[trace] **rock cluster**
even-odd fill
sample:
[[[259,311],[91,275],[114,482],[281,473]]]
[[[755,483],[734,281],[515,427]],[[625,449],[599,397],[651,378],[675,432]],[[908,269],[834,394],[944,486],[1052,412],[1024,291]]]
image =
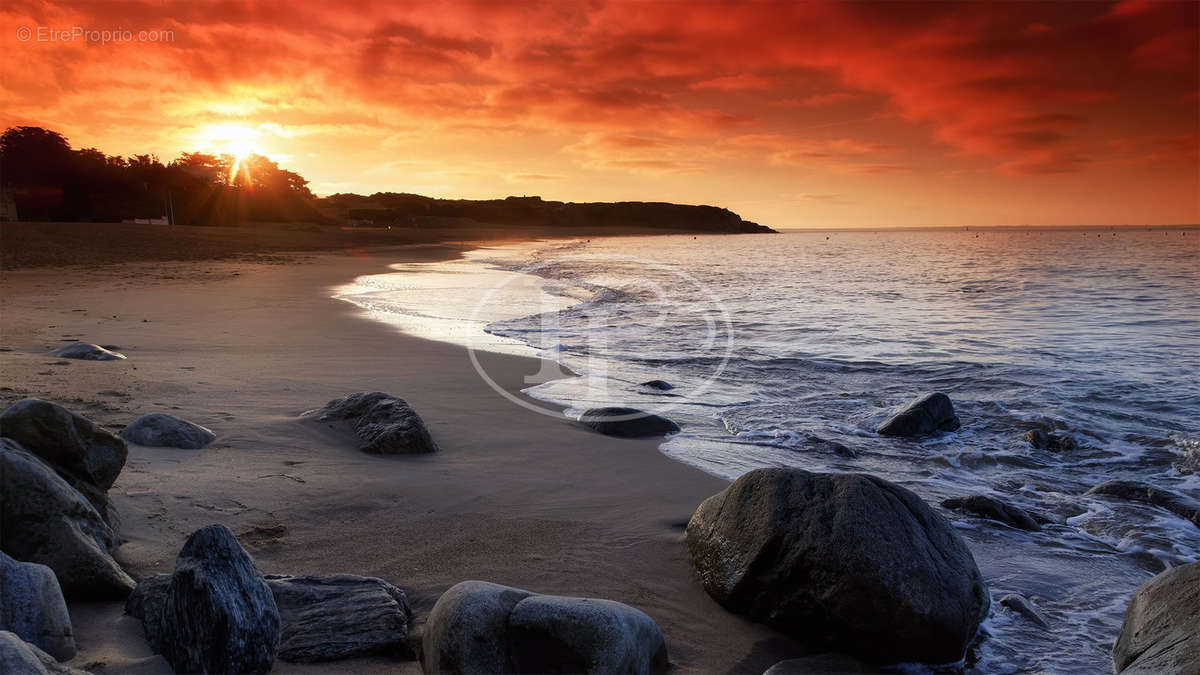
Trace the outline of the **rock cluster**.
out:
[[[117,536],[94,506],[39,457],[26,450],[9,437],[0,440],[0,493],[5,497],[0,502],[0,529],[4,534],[0,549],[17,560],[42,564],[54,571],[67,600],[123,598],[132,590],[134,583],[111,557],[110,552],[118,543]]]
[[[641,611],[614,601],[596,599],[538,595],[528,591],[482,581],[464,581],[447,590],[437,601],[426,623],[423,641],[423,668],[426,673],[646,673],[665,671],[668,663],[666,643],[656,623]]]
[[[107,492],[123,468],[128,454],[126,444],[117,436],[101,428],[83,416],[75,414],[60,405],[38,399],[24,399],[13,404],[0,413],[0,436],[11,439],[46,462],[77,491],[87,498],[106,521],[108,505]]]

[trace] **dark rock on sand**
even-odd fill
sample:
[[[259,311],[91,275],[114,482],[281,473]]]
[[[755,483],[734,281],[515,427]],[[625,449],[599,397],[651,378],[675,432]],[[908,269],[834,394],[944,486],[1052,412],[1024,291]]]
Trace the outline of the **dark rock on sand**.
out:
[[[1029,531],[1040,531],[1041,527],[1035,518],[1023,509],[1006,503],[996,498],[984,495],[973,495],[968,497],[952,498],[942,501],[941,505],[949,509],[970,513],[986,519],[997,521],[1013,527]]]
[[[774,665],[762,674],[767,675],[857,675],[873,673],[880,673],[879,669],[845,655],[834,653],[827,653],[782,661]]]
[[[638,673],[661,672],[667,665],[666,644],[656,624],[645,614],[627,605],[605,600],[536,595],[528,591],[481,581],[465,581],[447,590],[437,601],[426,622],[423,640],[423,666],[425,673],[502,673],[525,672],[550,673]]]
[[[897,412],[877,428],[877,433],[887,436],[914,437],[928,435],[938,431],[952,431],[960,428],[960,422],[954,411],[950,398],[945,393],[931,393],[913,401]]]
[[[617,407],[604,407],[585,410],[578,418],[580,422],[592,429],[606,435],[627,438],[636,438],[660,436],[680,431],[674,422],[662,417],[631,408]]]
[[[44,565],[16,561],[0,551],[0,630],[11,631],[23,640],[36,646],[59,660],[70,660],[75,654],[75,644],[69,613],[58,582],[52,570]]]
[[[1076,443],[1072,438],[1064,434],[1051,433],[1040,429],[1033,429],[1022,436],[1033,448],[1055,452],[1068,451],[1076,448]]]
[[[58,663],[55,658],[37,647],[23,640],[13,632],[0,630],[0,673],[18,675],[89,675],[84,671],[75,669]]]
[[[999,604],[1026,618],[1040,628],[1047,630],[1050,628],[1049,624],[1041,613],[1033,604],[1030,600],[1019,594],[1008,594],[999,599]]]
[[[202,449],[217,438],[212,431],[204,427],[166,413],[151,413],[139,417],[128,425],[120,432],[120,436],[127,441],[145,446],[160,447],[169,447],[185,449]]]
[[[424,672],[432,675],[440,673],[502,673],[510,671],[508,653],[508,619],[512,611],[519,602],[533,595],[528,591],[482,581],[464,581],[450,588],[441,595],[431,611],[425,625],[422,644]]]
[[[1142,502],[1163,508],[1200,527],[1200,502],[1190,497],[1160,488],[1144,482],[1118,479],[1105,482],[1090,489],[1084,494],[1089,496],[1098,495],[1113,496],[1132,501]]]
[[[73,359],[100,361],[122,360],[127,358],[124,355],[94,344],[81,342],[76,342],[57,349],[51,352],[54,356]]]
[[[161,623],[154,632],[159,641],[155,647],[177,672],[236,673],[265,673],[272,668],[280,638],[280,616],[270,589],[232,533],[222,525],[211,525],[193,533],[180,551],[159,619]],[[155,619],[146,614],[146,622]]]
[[[337,660],[376,653],[402,653],[406,644],[412,614],[404,591],[381,579],[345,574],[324,577],[306,576],[267,576],[266,581],[272,592],[282,621],[282,633],[278,651],[278,659],[293,662],[311,662]]]
[[[822,438],[813,434],[806,436],[809,444],[808,449],[828,453],[836,454],[844,457],[853,458],[858,456],[857,451],[839,442]]]
[[[381,579],[351,575],[334,575],[325,577],[268,575],[264,578],[274,598],[280,617],[281,635],[277,653],[277,659],[292,662],[313,662],[337,660],[377,653],[401,654],[405,651],[412,614],[408,601],[402,590]],[[171,584],[171,575],[163,574],[151,577],[141,582],[126,602],[125,613],[142,620],[148,644],[161,645],[162,613]]]
[[[665,391],[674,390],[675,386],[663,380],[656,379],[640,383],[641,386],[661,391]]]
[[[1123,625],[1113,648],[1114,672],[1124,675],[1148,675],[1164,673],[1200,673],[1200,561],[1170,569],[1156,576],[1141,586],[1134,594],[1125,614]]]
[[[45,462],[10,439],[0,439],[0,530],[0,548],[15,559],[43,564],[53,569],[67,600],[125,598],[135,585],[108,553],[118,542],[115,534],[89,501],[74,489]]]
[[[668,664],[667,647],[660,629],[652,619],[641,611],[620,603],[608,600],[535,595],[518,602],[509,617],[508,624],[515,672],[530,673],[648,673],[665,671]]]
[[[331,401],[322,408],[307,414],[316,416],[319,421],[328,423],[345,422],[351,425],[360,442],[359,449],[364,452],[375,454],[406,454],[435,452],[437,447],[420,416],[404,400],[379,392],[351,394]]]
[[[84,417],[73,413],[60,405],[37,399],[25,399],[12,404],[0,414],[0,435],[11,439],[47,462],[65,479],[85,496],[107,520],[107,491],[117,478],[125,463],[128,452],[126,445],[120,438]]]
[[[882,664],[905,662],[946,663],[960,660],[989,609],[990,597],[970,551],[948,521],[910,491],[883,479],[863,474],[816,474],[797,469],[759,469],[743,475],[725,490],[702,502],[687,526],[685,539],[705,590],[727,609],[769,624],[799,640],[827,646]]]

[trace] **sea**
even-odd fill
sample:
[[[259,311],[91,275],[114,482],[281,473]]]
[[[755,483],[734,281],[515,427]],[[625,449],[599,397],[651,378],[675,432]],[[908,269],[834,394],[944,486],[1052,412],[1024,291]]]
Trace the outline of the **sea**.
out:
[[[991,495],[1047,519],[1042,531],[1032,532],[942,509],[968,543],[992,593],[993,608],[964,666],[972,673],[1111,673],[1111,649],[1131,594],[1156,572],[1200,558],[1200,527],[1160,507],[1085,492],[1114,477],[1140,481],[1200,499],[1200,229],[1124,228],[796,231],[770,235],[673,235],[540,241],[478,248],[452,261],[396,264],[393,272],[364,276],[337,290],[335,295],[412,335],[462,344],[475,351],[537,355],[559,364],[529,376],[526,393],[547,406],[530,406],[545,414],[575,416],[588,407],[612,405],[642,409],[674,419],[682,430],[661,443],[662,453],[729,480],[755,468],[783,466],[826,472],[866,472],[899,483],[935,505],[950,497]],[[918,440],[881,437],[874,429],[898,407],[929,391],[951,396],[962,428]],[[1042,629],[998,602],[1010,592],[1028,597],[1050,626]],[[1073,450],[1035,449],[1023,436],[1035,429],[1073,440]],[[644,385],[658,379],[671,388]]]

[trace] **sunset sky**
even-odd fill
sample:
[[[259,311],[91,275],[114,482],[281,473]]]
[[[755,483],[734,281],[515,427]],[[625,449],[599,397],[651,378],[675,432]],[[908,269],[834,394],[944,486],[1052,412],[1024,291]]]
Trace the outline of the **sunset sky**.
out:
[[[0,8],[0,125],[34,124],[64,132],[74,147],[95,147],[111,154],[156,153],[166,161],[187,150],[220,151],[253,149],[306,176],[315,193],[392,191],[474,199],[527,193],[565,200],[655,200],[719,205],[779,228],[1039,224],[1200,223],[1200,3],[1100,2],[961,4],[774,2],[498,2],[457,3],[315,2],[48,3],[7,0]],[[48,41],[46,30],[131,30],[132,41],[104,44],[77,39]],[[139,31],[159,31],[157,41],[139,41]]]

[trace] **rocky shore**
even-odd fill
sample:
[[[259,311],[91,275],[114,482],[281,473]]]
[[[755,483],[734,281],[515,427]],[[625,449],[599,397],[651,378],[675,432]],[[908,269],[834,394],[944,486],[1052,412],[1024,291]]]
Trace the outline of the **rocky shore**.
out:
[[[349,671],[438,673],[871,672],[901,663],[964,669],[993,612],[1010,611],[1049,626],[1032,601],[1019,595],[993,599],[971,551],[950,522],[955,513],[1001,526],[1035,530],[1044,519],[986,495],[964,495],[937,506],[875,475],[760,468],[729,484],[662,457],[654,439],[678,429],[671,421],[625,409],[594,409],[571,421],[522,413],[479,383],[459,348],[394,335],[314,292],[367,261],[334,257],[318,265],[228,267],[219,279],[162,279],[173,267],[112,272],[115,283],[44,292],[58,278],[46,273],[6,278],[3,352],[6,381],[0,431],[0,670],[32,673]],[[1112,654],[1116,673],[1200,671],[1200,562],[1164,571],[1134,594]],[[951,433],[962,425],[948,396],[930,392],[898,410],[877,432],[898,438]],[[1097,493],[1191,515],[1195,502],[1148,486],[1117,483],[1096,486]],[[518,393],[530,364],[522,358],[494,356],[504,387]],[[218,330],[205,322],[210,315],[227,319]]]

